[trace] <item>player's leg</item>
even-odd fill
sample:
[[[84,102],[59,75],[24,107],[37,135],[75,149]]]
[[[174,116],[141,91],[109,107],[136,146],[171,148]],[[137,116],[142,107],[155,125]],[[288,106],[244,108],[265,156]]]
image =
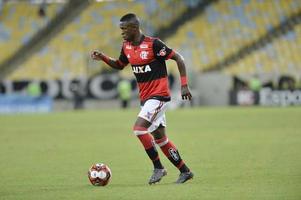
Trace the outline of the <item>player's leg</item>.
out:
[[[156,149],[154,139],[152,135],[150,133],[148,129],[152,124],[151,122],[141,117],[145,117],[146,114],[150,118],[152,118],[152,114],[148,114],[151,113],[156,113],[152,111],[152,109],[156,110],[156,104],[152,105],[152,103],[148,103],[147,105],[143,106],[139,114],[134,126],[134,132],[141,142],[147,154],[152,161],[154,168],[153,174],[152,175],[149,181],[149,185],[160,181],[162,177],[166,175],[167,173],[162,164],[160,160],[159,155]]]
[[[165,117],[163,114],[162,119],[158,119],[161,123],[157,129],[151,132],[155,139],[156,144],[160,147],[162,151],[171,162],[171,163],[179,169],[180,173],[178,180],[175,182],[179,183],[183,183],[192,178],[193,174],[182,159],[180,155],[178,150],[171,140],[170,141],[165,132]]]
[[[176,146],[174,144],[167,136],[165,133],[165,127],[161,125],[156,130],[152,132],[153,137],[154,136],[156,144],[160,147],[162,151],[165,155],[175,167],[177,167],[181,172],[185,172],[190,171],[189,169],[184,162],[181,157]]]
[[[144,119],[140,117],[138,117],[135,123],[134,128],[134,132],[142,144],[147,154],[152,161],[155,169],[162,169],[164,168],[159,158],[159,155],[156,149],[153,137],[150,133],[149,135],[148,129],[151,125],[151,123]]]

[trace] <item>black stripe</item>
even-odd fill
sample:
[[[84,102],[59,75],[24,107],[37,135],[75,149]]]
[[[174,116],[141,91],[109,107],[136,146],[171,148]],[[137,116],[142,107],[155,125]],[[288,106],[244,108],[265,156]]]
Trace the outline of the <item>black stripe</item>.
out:
[[[158,100],[161,101],[167,102],[171,100],[171,97],[169,96],[153,96],[145,100],[140,102],[140,105],[143,106],[147,100],[152,99]]]
[[[168,158],[173,164],[174,166],[178,166],[181,162],[182,160],[180,156],[178,151],[177,150],[173,152],[175,155],[171,155],[173,154],[169,151],[170,156]],[[176,155],[176,159],[175,157]]]
[[[159,60],[154,60],[154,61],[146,65],[132,65],[132,69],[136,78],[137,82],[140,83],[148,82],[154,80],[160,79],[166,77],[167,77],[167,72],[165,60],[164,62],[160,62]],[[150,69],[151,71],[148,70]]]
[[[151,148],[145,150],[151,160],[155,160],[158,156],[158,152],[156,151],[155,147],[151,147]]]

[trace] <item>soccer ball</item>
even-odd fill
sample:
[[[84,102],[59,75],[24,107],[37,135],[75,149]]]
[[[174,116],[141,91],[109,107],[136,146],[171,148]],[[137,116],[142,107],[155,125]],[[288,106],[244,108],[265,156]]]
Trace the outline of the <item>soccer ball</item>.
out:
[[[97,186],[104,186],[108,184],[112,176],[112,174],[110,168],[106,165],[102,163],[96,163],[98,164],[93,164],[90,168],[88,172],[88,177],[92,185]]]

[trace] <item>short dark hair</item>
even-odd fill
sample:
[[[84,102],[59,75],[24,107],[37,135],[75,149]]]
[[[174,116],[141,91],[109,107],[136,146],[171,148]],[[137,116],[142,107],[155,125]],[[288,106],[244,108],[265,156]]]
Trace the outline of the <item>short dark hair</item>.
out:
[[[128,13],[121,17],[120,22],[129,22],[135,24],[139,26],[140,25],[139,18],[133,13]]]

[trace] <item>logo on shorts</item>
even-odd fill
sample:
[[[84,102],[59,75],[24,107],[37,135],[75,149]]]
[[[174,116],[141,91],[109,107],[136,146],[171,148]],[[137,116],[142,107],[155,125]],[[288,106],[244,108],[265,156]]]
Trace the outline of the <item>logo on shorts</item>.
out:
[[[148,113],[144,116],[148,119],[151,119],[152,115],[152,113],[150,112],[146,112]]]

